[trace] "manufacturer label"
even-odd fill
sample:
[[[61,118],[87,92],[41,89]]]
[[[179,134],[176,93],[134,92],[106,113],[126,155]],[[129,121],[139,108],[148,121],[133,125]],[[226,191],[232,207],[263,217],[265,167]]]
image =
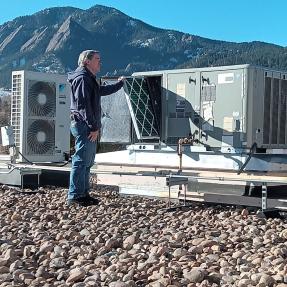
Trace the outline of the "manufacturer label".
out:
[[[224,84],[233,83],[234,81],[234,73],[225,73],[223,74],[218,74],[218,84]]]

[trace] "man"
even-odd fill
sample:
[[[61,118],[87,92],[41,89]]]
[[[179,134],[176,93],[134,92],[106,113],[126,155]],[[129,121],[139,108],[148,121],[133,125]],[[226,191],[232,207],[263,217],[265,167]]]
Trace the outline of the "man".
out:
[[[93,50],[86,50],[79,55],[78,64],[78,68],[73,72],[69,73],[68,77],[68,81],[71,85],[71,132],[75,139],[75,153],[72,158],[72,165],[70,177],[70,184],[68,194],[68,205],[75,204],[82,206],[87,206],[94,205],[99,203],[98,199],[94,198],[89,195],[89,190],[90,170],[94,163],[96,152],[96,143],[101,126],[101,116],[100,97],[117,92],[123,85],[123,77],[116,84],[103,86],[99,85],[96,80],[96,75],[100,70],[100,52]]]

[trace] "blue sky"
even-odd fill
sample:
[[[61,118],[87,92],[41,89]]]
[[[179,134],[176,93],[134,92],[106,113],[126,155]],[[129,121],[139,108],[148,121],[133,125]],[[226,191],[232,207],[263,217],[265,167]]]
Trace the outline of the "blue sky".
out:
[[[102,0],[102,1],[90,0],[1,0],[1,5],[0,24],[13,19],[18,16],[29,15],[46,8],[58,6],[71,6],[86,9],[94,5],[99,4],[115,8],[134,18],[139,19],[151,25],[162,28],[176,30],[212,39],[222,40],[236,42],[262,41],[277,44],[283,46],[287,46],[286,20],[287,10],[287,0],[241,0],[237,1],[231,0],[137,0]]]

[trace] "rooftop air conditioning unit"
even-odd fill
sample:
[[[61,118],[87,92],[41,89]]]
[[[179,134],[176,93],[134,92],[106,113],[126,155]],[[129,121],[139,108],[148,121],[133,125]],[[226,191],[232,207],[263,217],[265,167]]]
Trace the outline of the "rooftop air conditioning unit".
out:
[[[11,124],[14,130],[15,144],[19,151],[19,161],[46,162],[59,162],[65,160],[65,154],[69,153],[70,145],[70,133],[69,128],[70,124],[69,111],[70,104],[69,93],[69,88],[67,84],[65,75],[51,74],[27,71],[13,71],[12,76],[11,120]]]
[[[135,73],[125,81],[125,90],[133,122],[138,140],[153,140],[155,144],[159,141],[170,146],[177,145],[180,138],[194,138],[194,144],[203,147],[208,151],[212,150],[232,153],[236,150],[249,150],[255,143],[260,152],[280,152],[287,147],[287,72],[267,68],[248,65],[242,65],[188,69],[140,72]]]

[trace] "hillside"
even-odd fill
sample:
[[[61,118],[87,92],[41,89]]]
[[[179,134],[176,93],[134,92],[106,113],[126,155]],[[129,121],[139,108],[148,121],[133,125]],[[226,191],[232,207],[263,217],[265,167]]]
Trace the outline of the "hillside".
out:
[[[193,35],[171,30],[160,29],[133,18],[113,8],[97,5],[86,10],[69,7],[61,7],[46,9],[30,16],[19,17],[0,26],[0,87],[10,87],[11,70],[25,69],[55,73],[66,73],[76,67],[78,54],[84,49],[96,49],[102,52],[102,75],[114,75],[123,74],[128,75],[135,71],[167,69],[186,67],[196,67],[226,65],[247,63],[282,69],[287,69],[287,50],[283,47],[262,42],[236,43],[212,40]]]

